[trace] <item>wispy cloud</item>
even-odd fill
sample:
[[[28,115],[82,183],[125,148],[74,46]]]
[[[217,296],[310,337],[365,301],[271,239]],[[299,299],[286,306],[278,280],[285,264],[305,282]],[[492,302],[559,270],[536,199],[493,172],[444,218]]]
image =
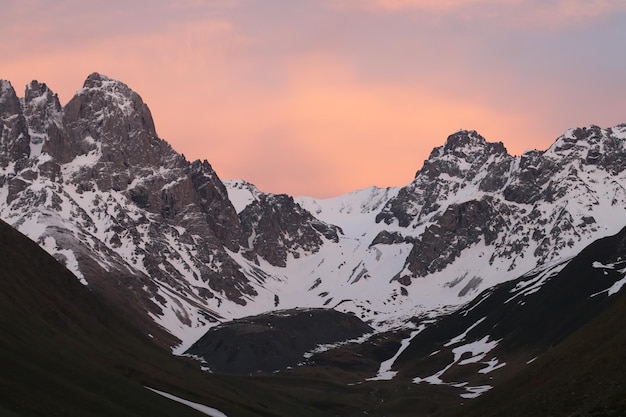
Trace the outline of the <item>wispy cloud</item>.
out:
[[[329,5],[336,8],[361,9],[376,11],[386,11],[393,12],[411,10],[416,10],[442,12],[450,12],[460,10],[470,6],[499,5],[515,4],[520,3],[520,0],[330,0]]]
[[[328,4],[331,8],[349,10],[362,10],[372,12],[394,13],[411,11],[430,14],[434,16],[450,16],[465,20],[480,21],[498,21],[502,26],[545,28],[552,29],[557,28],[570,24],[589,22],[599,18],[620,12],[626,12],[626,1],[622,0],[328,0]]]
[[[259,0],[184,0],[174,3],[167,0],[110,0],[106,9],[89,1],[69,0],[11,0],[3,10],[4,25],[0,25],[0,49],[0,77],[9,79],[18,91],[33,78],[48,84],[66,103],[89,73],[97,71],[122,81],[141,94],[153,113],[159,134],[190,159],[207,158],[222,178],[246,178],[265,191],[328,196],[375,184],[385,186],[407,184],[431,150],[458,128],[476,129],[490,140],[502,140],[513,154],[529,148],[542,149],[567,127],[594,123],[605,126],[624,122],[622,109],[626,108],[623,77],[626,60],[619,52],[624,34],[625,0],[438,0],[325,0],[318,2]]]
[[[241,4],[241,0],[179,0],[169,5],[172,9],[227,9],[236,7]]]

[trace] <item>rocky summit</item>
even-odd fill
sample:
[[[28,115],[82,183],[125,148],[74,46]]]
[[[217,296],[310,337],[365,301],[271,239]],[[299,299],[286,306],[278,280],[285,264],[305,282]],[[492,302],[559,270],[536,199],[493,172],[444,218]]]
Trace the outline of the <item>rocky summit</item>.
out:
[[[33,81],[20,99],[9,81],[0,81],[0,217],[35,241],[72,271],[83,283],[129,317],[164,345],[185,350],[215,323],[270,311],[307,307],[326,307],[354,314],[378,331],[404,325],[415,316],[437,315],[467,303],[483,290],[549,264],[567,261],[596,239],[617,233],[626,224],[626,124],[604,129],[596,126],[567,130],[548,150],[531,150],[518,157],[509,154],[502,143],[491,143],[474,131],[459,130],[433,151],[410,183],[400,188],[368,188],[326,200],[267,194],[242,181],[222,181],[207,161],[188,161],[157,134],[150,110],[140,96],[123,83],[94,72],[65,107],[45,84]]]

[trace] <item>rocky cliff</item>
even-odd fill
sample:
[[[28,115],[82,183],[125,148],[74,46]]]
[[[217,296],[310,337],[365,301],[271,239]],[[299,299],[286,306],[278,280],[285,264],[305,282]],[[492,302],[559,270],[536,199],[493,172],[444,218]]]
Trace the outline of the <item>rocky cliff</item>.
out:
[[[217,310],[223,300],[235,305],[245,305],[258,294],[232,255],[247,253],[250,226],[241,221],[229,199],[226,188],[207,161],[188,161],[157,135],[150,111],[139,95],[122,83],[94,73],[87,78],[82,89],[62,108],[56,95],[46,85],[34,81],[28,85],[23,99],[18,98],[9,82],[1,81],[0,118],[2,124],[0,185],[2,217],[27,234],[60,260],[87,284],[121,309],[143,321],[150,316],[174,334],[181,335],[185,329],[201,326],[222,316]],[[323,233],[309,228],[307,248],[313,251],[325,238]],[[274,261],[269,252],[257,244],[253,251]],[[297,222],[311,219],[293,218],[290,225],[297,229]]]

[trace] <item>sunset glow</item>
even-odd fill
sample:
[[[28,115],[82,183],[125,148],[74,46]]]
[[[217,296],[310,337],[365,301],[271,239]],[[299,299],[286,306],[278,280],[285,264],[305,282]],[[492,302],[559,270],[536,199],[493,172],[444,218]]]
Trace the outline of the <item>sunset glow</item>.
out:
[[[48,85],[65,104],[94,70],[125,83],[141,95],[153,113],[158,134],[189,159],[207,159],[222,179],[241,178],[253,183],[266,192],[328,197],[369,186],[399,186],[409,183],[432,149],[458,129],[475,129],[490,141],[502,141],[510,152],[517,155],[528,149],[545,149],[567,128],[592,124],[608,127],[626,122],[626,54],[622,51],[626,32],[626,1],[620,0],[503,0],[324,0],[316,1],[284,0],[147,0],[98,2],[70,0],[10,0],[3,8],[3,23],[0,27],[0,78],[9,80],[21,97],[26,84],[35,79]]]

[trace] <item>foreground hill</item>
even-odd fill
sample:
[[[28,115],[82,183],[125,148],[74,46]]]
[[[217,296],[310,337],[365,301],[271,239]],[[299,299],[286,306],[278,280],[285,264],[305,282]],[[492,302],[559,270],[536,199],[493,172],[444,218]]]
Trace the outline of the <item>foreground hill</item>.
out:
[[[293,398],[277,395],[260,381],[224,376],[220,377],[200,371],[198,364],[172,355],[123,319],[65,268],[31,241],[4,223],[0,222],[0,306],[0,416],[105,416],[196,417],[204,414],[165,398],[145,388],[149,387],[216,408],[228,416],[321,416],[320,409],[300,404]]]
[[[512,416],[545,415],[578,417],[587,416],[626,416],[626,303],[626,228],[620,234],[594,242],[569,263],[562,271],[537,291],[534,302],[528,302],[527,309],[533,311],[526,316],[531,320],[523,322],[520,315],[511,317],[518,320],[518,326],[511,329],[508,333],[525,333],[517,347],[542,344],[547,348],[528,367],[477,400],[472,406],[472,414],[484,416]],[[468,415],[463,412],[454,415]]]
[[[478,415],[488,417],[502,416],[519,417],[533,415],[567,416],[574,417],[592,416],[617,417],[626,415],[626,334],[624,330],[626,323],[626,294],[622,291],[614,305],[609,308],[565,340],[553,347],[534,362],[528,370],[517,375],[505,384],[495,388],[462,411],[457,410],[451,414],[457,416]]]

